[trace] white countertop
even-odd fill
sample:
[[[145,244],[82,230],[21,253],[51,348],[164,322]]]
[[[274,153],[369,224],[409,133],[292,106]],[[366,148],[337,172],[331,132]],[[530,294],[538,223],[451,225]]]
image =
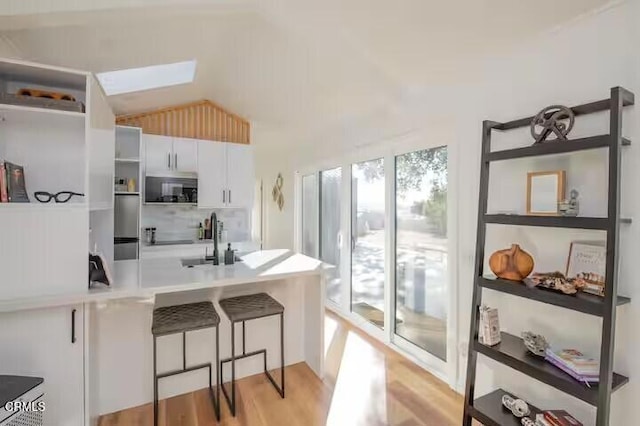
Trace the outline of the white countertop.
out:
[[[75,293],[40,295],[0,301],[0,312],[5,312],[67,305],[80,303],[132,298],[145,299],[160,293],[167,293],[206,288],[224,287],[255,282],[259,282],[310,275],[319,275],[323,272],[322,261],[284,249],[252,252],[242,256],[243,261],[230,265],[201,265],[191,268],[183,267],[180,258],[169,257],[138,260],[116,261],[112,273],[112,285],[108,287],[89,289]]]

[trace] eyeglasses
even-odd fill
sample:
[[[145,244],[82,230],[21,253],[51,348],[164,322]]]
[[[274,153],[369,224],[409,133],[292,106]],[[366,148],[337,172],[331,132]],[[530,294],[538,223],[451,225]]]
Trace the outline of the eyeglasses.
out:
[[[37,200],[42,203],[47,203],[54,199],[56,203],[65,203],[69,201],[73,196],[80,196],[84,197],[84,194],[70,191],[62,191],[55,194],[50,193],[45,191],[38,191],[33,194]]]

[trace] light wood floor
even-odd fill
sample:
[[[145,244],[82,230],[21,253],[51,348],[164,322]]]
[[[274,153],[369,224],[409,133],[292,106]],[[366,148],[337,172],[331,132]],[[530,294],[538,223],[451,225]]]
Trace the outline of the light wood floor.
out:
[[[288,425],[373,426],[391,425],[404,426],[444,426],[461,424],[463,399],[442,382],[392,350],[364,334],[333,314],[326,313],[326,376],[323,382],[303,363],[290,366],[286,369],[286,399],[281,399],[264,375],[253,376],[237,381],[238,398],[238,416],[234,419],[223,402],[221,426],[279,426]],[[206,389],[161,401],[160,406],[159,426],[208,426],[217,424]],[[103,416],[98,426],[152,426],[152,404],[142,406]]]

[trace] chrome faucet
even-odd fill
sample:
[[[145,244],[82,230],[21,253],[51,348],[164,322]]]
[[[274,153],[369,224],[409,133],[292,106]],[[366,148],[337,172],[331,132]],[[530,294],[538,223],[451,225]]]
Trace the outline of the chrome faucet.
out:
[[[219,265],[219,261],[218,240],[218,224],[216,212],[212,212],[210,219],[210,221],[212,228],[212,237],[214,245],[213,258],[213,265]]]

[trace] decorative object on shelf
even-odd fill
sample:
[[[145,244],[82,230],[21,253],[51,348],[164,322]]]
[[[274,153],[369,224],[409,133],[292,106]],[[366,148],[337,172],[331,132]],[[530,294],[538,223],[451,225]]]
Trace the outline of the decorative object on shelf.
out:
[[[489,260],[489,264],[490,268],[497,277],[515,281],[521,281],[530,274],[534,267],[534,261],[531,255],[525,251],[517,244],[512,244],[510,248],[497,251],[492,254]]]
[[[479,308],[480,312],[479,339],[479,343],[489,346],[493,346],[501,342],[499,318],[498,310],[495,308],[491,308],[485,305],[483,305]]]
[[[561,272],[556,271],[554,272],[548,272],[534,273],[528,278],[524,280],[527,286],[557,291],[570,295],[576,294],[578,290],[582,287],[582,282],[579,280],[566,278]]]
[[[272,195],[274,202],[276,202],[278,207],[280,211],[284,208],[284,197],[282,189],[283,189],[283,178],[281,173],[278,173],[274,186],[272,190]]]
[[[97,285],[97,284],[101,284],[109,286],[112,281],[111,276],[106,259],[101,253],[93,253],[89,252],[89,289]]]
[[[585,355],[581,352],[575,349],[564,349],[557,351],[548,348],[545,352],[545,360],[566,373],[576,380],[586,384],[599,382],[599,370],[600,366],[598,361]]]
[[[22,166],[5,161],[4,164],[7,201],[11,203],[29,203],[30,201],[26,189],[24,170]]]
[[[23,96],[16,94],[11,94],[0,92],[0,104],[5,104],[29,107],[52,109],[84,113],[86,108],[82,102],[59,99],[55,99],[29,96]]]
[[[579,213],[579,203],[578,199],[579,194],[577,190],[574,189],[570,191],[570,198],[567,200],[565,199],[558,203],[558,210],[561,216],[576,217]]]
[[[31,88],[20,88],[16,94],[20,96],[51,99],[60,100],[72,101],[76,101],[75,97],[69,94],[62,93]]]
[[[75,196],[79,196],[84,197],[84,193],[78,193],[71,191],[61,191],[55,194],[44,191],[37,191],[33,194],[37,200],[42,203],[47,203],[53,200],[57,203],[65,203],[71,200],[71,198]]]
[[[506,394],[502,398],[502,403],[505,407],[511,411],[514,416],[520,418],[530,415],[530,410],[528,404],[524,400],[520,399],[516,399],[510,395]]]
[[[566,174],[562,169],[557,171],[529,172],[527,175],[527,196],[526,211],[528,215],[542,215],[553,216],[558,215],[558,211],[559,203],[565,199],[565,190]]]
[[[605,289],[606,263],[606,241],[575,241],[571,243],[569,253],[567,264],[566,276],[572,278],[580,282],[582,291],[604,297]]]
[[[559,105],[551,105],[541,110],[533,119],[530,126],[531,135],[535,140],[535,144],[558,141],[566,141],[568,133],[572,130],[575,122],[575,115],[571,109],[565,106]],[[556,137],[553,139],[548,139],[552,134]]]
[[[521,333],[525,347],[533,354],[540,357],[545,357],[545,352],[549,345],[544,336],[528,331]]]

